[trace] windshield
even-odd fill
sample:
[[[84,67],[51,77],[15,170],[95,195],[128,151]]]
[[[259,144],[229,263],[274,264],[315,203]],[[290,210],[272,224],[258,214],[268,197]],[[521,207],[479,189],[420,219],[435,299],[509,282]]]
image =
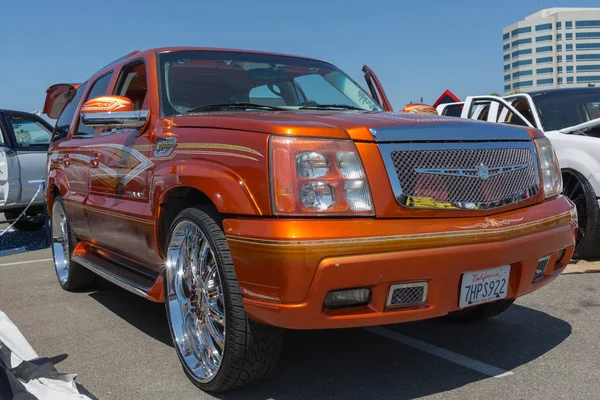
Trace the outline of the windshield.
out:
[[[534,101],[537,106],[543,128],[546,131],[558,130],[583,123],[600,117],[600,88],[597,89],[567,92],[556,91],[543,94],[534,97]]]
[[[241,103],[235,111],[246,110],[251,111],[275,109],[292,110],[313,110],[321,108],[355,109],[367,111],[382,111],[381,107],[350,78],[334,66],[325,62],[285,56],[252,53],[192,50],[168,52],[159,54],[159,60],[161,87],[161,104],[162,114],[166,116],[213,111],[208,105],[221,105],[231,103]],[[249,105],[260,105],[253,108]]]

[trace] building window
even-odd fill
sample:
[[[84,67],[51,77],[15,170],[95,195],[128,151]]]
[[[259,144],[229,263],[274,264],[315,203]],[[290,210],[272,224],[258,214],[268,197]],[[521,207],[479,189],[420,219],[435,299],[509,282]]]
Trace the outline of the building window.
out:
[[[504,86],[504,90],[507,91],[511,89],[511,85],[509,84]]]
[[[547,24],[536,25],[535,30],[538,31],[548,30],[552,29],[552,24],[550,23],[545,23]]]
[[[566,57],[566,61],[568,62],[572,62],[573,60],[573,55],[567,55]]]
[[[572,83],[570,84],[574,83],[574,79],[571,75],[571,77],[567,77],[567,84]]]
[[[503,46],[503,50],[505,51],[510,49],[510,44],[506,44]]]
[[[539,79],[537,80],[537,84],[540,85],[553,84],[553,78],[548,78],[546,79]]]
[[[543,58],[538,58],[536,59],[536,63],[548,63],[553,61],[553,58],[551,57],[541,57]]]
[[[573,49],[573,45],[571,44],[567,44],[566,47],[566,51],[572,51]]]
[[[562,40],[562,34],[560,33],[559,32],[556,36],[556,40],[558,41]]]
[[[556,29],[559,30],[562,28],[562,21],[561,23],[560,21],[556,23]]]
[[[600,32],[578,32],[580,33],[576,33],[576,39],[593,39],[600,38]]]
[[[578,65],[576,68],[577,72],[585,72],[596,71],[600,71],[600,65]]]
[[[537,75],[538,74],[542,74],[551,73],[553,72],[553,68],[551,67],[547,67],[549,68],[541,68],[536,70]]]
[[[531,76],[532,74],[532,70],[527,70],[523,71],[519,71],[512,74],[513,79],[524,76]]]
[[[552,46],[542,46],[544,47],[540,47],[536,48],[536,52],[538,53],[547,52],[551,52],[552,50]],[[514,56],[514,53],[513,54]]]
[[[517,57],[523,55],[532,54],[532,49],[525,49],[521,50],[515,51],[512,53],[512,57]],[[550,47],[551,49],[551,46]]]
[[[562,66],[558,66],[557,68],[557,72],[560,73],[564,72],[563,71],[563,67]]]
[[[562,51],[563,46],[561,45],[563,44],[558,44],[557,47],[557,51],[560,51],[558,52]]]
[[[504,58],[505,61],[510,59],[510,54],[506,54],[505,53]]]
[[[566,40],[572,40],[573,38],[573,34],[571,33],[566,33]]]
[[[514,37],[524,33],[528,33],[532,32],[531,27],[522,27],[524,28],[519,28],[515,29],[511,32],[511,36]]]
[[[577,82],[580,83],[593,83],[600,82],[600,76],[582,76],[577,78]]]
[[[520,60],[522,61],[513,62],[512,65],[513,68],[520,67],[518,66],[530,65],[532,64],[532,60]]]
[[[510,74],[506,74],[508,75],[504,75],[504,81],[509,81],[510,79]]]
[[[563,84],[563,78],[561,77],[559,77],[557,83],[559,84]]]
[[[572,29],[572,21],[567,21],[565,25],[566,27],[566,29]]]
[[[576,21],[576,28],[600,28],[600,20],[588,20],[586,21]]]
[[[563,57],[561,56],[563,55],[559,55],[558,57],[557,55],[557,62],[560,62],[558,63],[562,62]]]
[[[524,44],[532,43],[532,39],[530,38],[526,38],[524,39],[519,39],[512,42],[512,47],[518,46]]]
[[[505,66],[504,64],[504,71],[506,71],[510,69],[510,64],[506,64]]]
[[[515,82],[513,85],[513,89],[515,89],[523,87],[531,86],[533,85],[533,81],[529,80],[531,81]]]
[[[543,35],[545,36],[540,36],[536,37],[536,42],[552,41],[552,35]]]
[[[510,38],[510,33],[506,32],[508,33],[504,33],[503,36],[503,40],[506,40]]]
[[[581,43],[576,45],[577,50],[600,50],[600,43]]]
[[[577,61],[583,61],[596,60],[600,60],[600,54],[578,54],[576,57]]]
[[[571,72],[572,74],[573,70],[573,66],[567,66],[566,69],[567,73]]]

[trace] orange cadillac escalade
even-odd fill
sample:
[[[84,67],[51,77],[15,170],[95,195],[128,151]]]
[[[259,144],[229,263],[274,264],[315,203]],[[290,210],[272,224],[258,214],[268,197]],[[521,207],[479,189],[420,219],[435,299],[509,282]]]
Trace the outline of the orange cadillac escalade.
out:
[[[53,258],[60,287],[71,291],[89,284],[98,275],[150,301],[164,302],[174,344],[185,373],[195,385],[206,391],[224,391],[258,380],[274,369],[280,352],[283,329],[328,329],[391,324],[443,316],[458,321],[472,321],[494,316],[507,309],[515,299],[547,285],[563,270],[573,253],[578,218],[572,203],[561,195],[561,175],[552,146],[539,130],[446,117],[393,112],[379,81],[368,67],[363,67],[368,92],[333,64],[308,58],[260,52],[197,48],[162,48],[129,54],[98,71],[83,84],[57,84],[48,89],[44,111],[57,121],[49,151],[46,198],[53,239]]]

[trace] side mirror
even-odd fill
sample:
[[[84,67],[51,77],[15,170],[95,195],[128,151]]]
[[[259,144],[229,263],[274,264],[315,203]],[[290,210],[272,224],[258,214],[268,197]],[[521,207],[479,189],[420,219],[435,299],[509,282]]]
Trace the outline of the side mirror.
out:
[[[149,113],[148,110],[134,110],[134,106],[132,102],[129,98],[120,96],[101,96],[89,100],[85,102],[81,109],[81,120],[84,125],[91,128],[116,129],[134,128],[138,129],[144,126],[148,118]]]

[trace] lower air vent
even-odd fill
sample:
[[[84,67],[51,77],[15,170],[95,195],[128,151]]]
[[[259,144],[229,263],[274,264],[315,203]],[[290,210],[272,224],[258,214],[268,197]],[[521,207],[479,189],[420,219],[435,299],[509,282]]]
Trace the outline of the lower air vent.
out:
[[[539,259],[537,263],[536,272],[534,278],[534,280],[541,279],[539,278],[543,277],[548,266],[551,256],[549,255]]]
[[[407,283],[392,285],[389,292],[386,305],[388,307],[411,307],[424,305],[427,297],[427,292],[428,284],[425,282],[416,282],[412,283]]]

